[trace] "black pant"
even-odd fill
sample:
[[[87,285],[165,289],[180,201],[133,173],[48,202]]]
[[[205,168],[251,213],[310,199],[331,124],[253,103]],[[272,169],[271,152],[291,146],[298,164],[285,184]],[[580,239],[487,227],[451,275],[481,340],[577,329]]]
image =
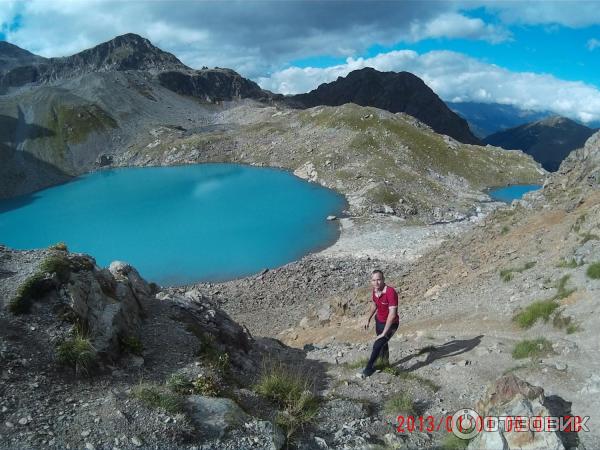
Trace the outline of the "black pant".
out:
[[[375,341],[370,358],[365,369],[368,372],[373,372],[375,363],[378,357],[381,356],[385,360],[389,360],[389,349],[388,342],[397,330],[400,323],[393,323],[391,326],[385,336]],[[382,333],[385,327],[385,322],[379,322],[376,318],[375,322],[376,326],[375,325],[376,336]]]

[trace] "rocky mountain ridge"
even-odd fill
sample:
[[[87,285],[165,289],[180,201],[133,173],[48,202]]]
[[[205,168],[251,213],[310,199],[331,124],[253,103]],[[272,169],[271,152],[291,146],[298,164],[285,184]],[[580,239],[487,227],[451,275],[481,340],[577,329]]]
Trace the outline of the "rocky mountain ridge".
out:
[[[463,143],[476,144],[481,143],[471,132],[466,121],[455,114],[446,105],[421,79],[409,72],[380,72],[372,68],[365,68],[350,72],[346,77],[340,77],[335,81],[323,84],[308,93],[294,95],[287,99],[290,104],[306,107],[313,107],[318,105],[337,106],[347,103],[353,103],[363,106],[370,106],[386,110],[393,113],[403,112],[414,117],[430,126],[435,132],[447,135]]]

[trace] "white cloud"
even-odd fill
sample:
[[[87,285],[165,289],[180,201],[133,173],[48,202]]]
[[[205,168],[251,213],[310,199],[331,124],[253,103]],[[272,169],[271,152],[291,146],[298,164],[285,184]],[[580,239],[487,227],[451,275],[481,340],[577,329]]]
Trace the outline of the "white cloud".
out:
[[[348,57],[363,53],[374,44],[390,46],[402,41],[413,42],[429,38],[462,38],[483,40],[494,43],[510,38],[509,33],[501,27],[485,23],[482,19],[467,17],[458,11],[456,2],[430,2],[350,1],[331,0],[326,2],[282,1],[252,1],[232,0],[225,2],[191,1],[175,2],[170,1],[60,0],[31,0],[27,2],[0,0],[0,23],[10,23],[18,13],[22,18],[19,28],[6,33],[8,41],[42,56],[66,56],[129,32],[140,34],[161,48],[174,54],[191,67],[212,66],[230,67],[249,77],[254,77],[280,69],[290,61],[317,55]]]
[[[425,23],[417,22],[412,22],[410,30],[410,34],[413,41],[417,41],[429,38],[462,38],[480,40],[484,40],[493,43],[498,43],[510,39],[511,35],[509,31],[503,28],[489,24],[478,18],[470,18],[460,14],[454,13],[446,13],[440,15]]]
[[[592,51],[599,47],[600,47],[600,40],[593,38],[592,38],[587,41],[586,45],[588,49],[588,50]]]
[[[444,100],[458,102],[471,101],[489,103],[493,102],[514,105],[522,108],[542,111],[548,110],[586,122],[600,119],[600,91],[594,87],[585,83],[561,80],[551,75],[526,72],[513,72],[495,65],[485,63],[460,53],[445,51],[433,51],[421,55],[411,50],[400,50],[380,54],[372,58],[348,58],[344,64],[323,68],[305,68],[291,67],[274,73],[268,77],[262,77],[258,81],[261,86],[272,91],[287,94],[306,92],[317,87],[320,83],[334,81],[337,77],[347,75],[350,71],[366,67],[372,67],[381,71],[408,71],[417,75]]]

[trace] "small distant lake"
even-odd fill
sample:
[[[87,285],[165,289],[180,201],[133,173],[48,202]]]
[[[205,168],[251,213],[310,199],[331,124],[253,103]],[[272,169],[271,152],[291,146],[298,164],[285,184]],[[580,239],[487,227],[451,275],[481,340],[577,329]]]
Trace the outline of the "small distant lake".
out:
[[[513,185],[500,188],[490,190],[488,193],[492,199],[509,203],[516,199],[520,199],[528,192],[538,190],[543,186],[539,185]]]
[[[120,260],[130,263],[147,279],[165,285],[175,285],[201,281],[220,281],[240,277],[285,264],[334,243],[338,236],[338,224],[326,220],[327,215],[339,215],[345,206],[344,198],[335,192],[300,179],[283,170],[226,164],[205,164],[189,166],[145,168],[129,168],[101,171],[83,176],[71,182],[21,197],[0,201],[0,243],[16,249],[29,249],[45,247],[63,240],[71,251],[89,253],[100,266],[107,266],[111,261]]]

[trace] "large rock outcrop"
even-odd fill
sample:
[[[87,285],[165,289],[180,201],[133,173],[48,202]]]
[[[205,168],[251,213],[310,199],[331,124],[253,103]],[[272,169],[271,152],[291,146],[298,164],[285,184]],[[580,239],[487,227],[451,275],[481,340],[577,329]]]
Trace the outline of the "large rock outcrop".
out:
[[[548,398],[544,396],[544,391],[541,387],[533,386],[513,374],[509,374],[500,378],[489,387],[483,399],[476,405],[476,409],[480,416],[485,417],[489,416],[502,417],[546,417],[556,415],[557,411],[551,411]],[[546,449],[561,450],[565,448],[561,437],[557,432],[545,431],[517,431],[515,424],[506,426],[504,431],[500,425],[497,431],[482,431],[470,442],[468,448],[472,450],[485,449],[496,449],[507,450],[514,449],[541,450]]]
[[[43,321],[57,328],[55,338],[59,341],[65,339],[74,328],[88,340],[98,355],[109,360],[117,359],[121,353],[123,343],[138,340],[145,304],[152,296],[152,289],[133,267],[121,262],[114,262],[108,270],[97,267],[94,259],[86,255],[73,254],[60,250],[52,250],[40,252],[15,252],[2,247],[0,251],[2,258],[1,270],[5,278],[0,289],[5,314],[34,314]]]

